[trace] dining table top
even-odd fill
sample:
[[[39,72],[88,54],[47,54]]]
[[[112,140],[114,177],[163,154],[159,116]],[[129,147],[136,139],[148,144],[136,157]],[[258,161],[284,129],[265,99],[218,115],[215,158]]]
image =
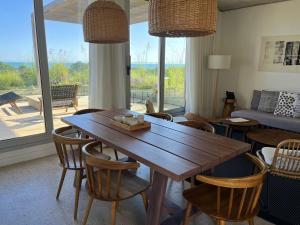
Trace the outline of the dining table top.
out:
[[[129,131],[113,124],[111,120],[117,115],[132,114],[139,114],[128,110],[119,109],[86,114],[82,115],[76,115],[63,118],[64,122],[84,132],[91,137],[99,141],[148,166],[160,173],[175,180],[180,181],[210,169],[230,159],[249,151],[251,147],[249,144],[218,135],[206,132],[172,122],[145,115],[145,121],[151,122],[151,128],[135,131]]]

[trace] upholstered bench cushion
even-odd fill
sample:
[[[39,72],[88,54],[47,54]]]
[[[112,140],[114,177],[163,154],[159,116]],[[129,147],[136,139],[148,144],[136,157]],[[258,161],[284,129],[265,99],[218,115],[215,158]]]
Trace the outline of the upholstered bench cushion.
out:
[[[52,100],[52,106],[55,107],[71,106],[73,106],[73,100],[71,99],[66,99],[62,100]]]
[[[262,147],[261,154],[263,155],[265,162],[269,165],[271,165],[273,162],[274,157],[276,149],[277,148],[268,147],[264,147],[263,149]],[[293,170],[296,170],[298,165],[293,163],[281,163],[281,157],[277,157],[277,161],[276,166],[277,168]],[[299,157],[300,155],[300,151],[294,150],[284,150],[284,154],[283,151],[283,149],[281,149],[280,148],[279,153],[286,155],[292,155],[296,157]]]
[[[282,129],[295,132],[300,133],[300,118],[296,118],[280,116],[273,115],[273,113],[267,113],[254,110],[238,110],[240,111],[235,111],[230,115],[233,117],[239,117],[257,120],[260,124],[271,127],[276,128]]]

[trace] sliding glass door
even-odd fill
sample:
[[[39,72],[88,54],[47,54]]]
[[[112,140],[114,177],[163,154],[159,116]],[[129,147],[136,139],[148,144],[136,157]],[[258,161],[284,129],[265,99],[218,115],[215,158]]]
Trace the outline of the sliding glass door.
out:
[[[153,104],[156,111],[158,110],[157,100],[158,92],[158,70],[159,62],[158,58],[159,50],[159,39],[148,34],[148,25],[147,21],[142,23],[134,24],[130,26],[130,37],[131,69],[131,84],[130,88],[131,96],[131,110],[143,113],[146,111],[145,102],[147,99],[151,100]]]
[[[34,4],[33,0],[24,0],[20,1],[2,1],[0,9],[0,25],[1,29],[0,42],[0,141],[46,133],[44,114],[40,107],[43,103],[43,98],[40,65],[38,59],[39,53],[37,43],[34,9]]]
[[[186,42],[186,38],[166,38],[165,43],[165,62],[164,85],[164,111],[177,112],[183,111],[185,106],[185,64]]]
[[[148,35],[148,25],[147,21],[142,23],[134,24],[130,26],[131,36],[130,43],[131,65],[131,83],[130,87],[131,97],[131,110],[143,113],[146,111],[145,104],[146,99],[150,99],[154,104],[155,111],[165,111],[176,114],[184,113],[185,101],[185,64],[186,42],[186,38],[159,38]]]
[[[49,72],[52,106],[54,128],[66,125],[61,120],[62,117],[73,114],[78,110],[88,108],[89,99],[88,95],[89,77],[89,47],[88,43],[84,42],[82,23],[83,12],[89,1],[66,1],[44,0],[44,9],[45,25]]]

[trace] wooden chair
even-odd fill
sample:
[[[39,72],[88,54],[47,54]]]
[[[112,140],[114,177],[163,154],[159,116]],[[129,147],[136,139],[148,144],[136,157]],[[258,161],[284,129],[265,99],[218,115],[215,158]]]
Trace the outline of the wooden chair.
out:
[[[271,174],[291,179],[300,179],[300,140],[289,139],[291,140],[286,140],[282,142],[275,148],[265,148],[268,152],[257,151],[257,155],[262,159],[266,161],[269,166],[269,171]]]
[[[209,122],[209,119],[198,115],[193,113],[187,113],[183,116],[188,120],[198,121],[202,121]]]
[[[189,217],[193,206],[198,208],[202,211],[218,221],[218,225],[225,225],[226,221],[238,222],[239,221],[248,221],[250,225],[254,225],[253,219],[259,211],[258,202],[263,185],[265,175],[267,171],[267,167],[263,161],[252,155],[246,154],[249,159],[254,163],[259,170],[257,173],[251,176],[240,178],[221,178],[198,175],[196,179],[204,183],[201,186],[184,191],[183,194],[184,198],[188,201],[188,205],[185,214],[183,225],[188,225],[189,221]]]
[[[56,199],[59,199],[59,197],[64,180],[67,170],[75,171],[75,183],[76,191],[75,196],[74,217],[75,221],[77,219],[77,215],[79,195],[82,179],[84,178],[83,173],[85,168],[83,160],[82,150],[82,146],[93,141],[92,139],[82,139],[71,137],[66,136],[67,132],[72,130],[71,126],[68,127],[64,127],[56,129],[52,132],[54,141],[59,159],[59,165],[63,168],[61,177],[59,185],[57,192]],[[103,154],[93,149],[94,153],[98,156],[108,160],[110,157]]]
[[[145,103],[146,109],[146,113],[155,113],[155,111],[152,101],[149,99],[147,99]]]
[[[178,122],[178,124],[179,124],[190,127],[197,129],[214,134],[215,133],[215,129],[212,125],[205,121],[203,121],[197,120],[199,121],[193,120],[190,120],[186,121]],[[192,187],[195,186],[195,176],[192,177],[186,180],[189,181],[189,179]],[[213,172],[213,169],[207,172],[211,173]]]
[[[207,122],[203,121],[187,120],[189,121],[185,121],[179,122],[177,123],[185,126],[188,126],[193,128],[205,131],[211,133],[215,133],[215,128],[210,124]]]
[[[146,115],[158,118],[169,121],[171,121],[172,123],[173,119],[172,115],[171,115],[167,113],[157,113],[153,112],[155,113],[148,113],[144,114]],[[150,169],[150,180],[151,184],[153,181],[154,171],[151,167]]]
[[[85,115],[83,114],[93,113],[105,111],[104,109],[88,108],[90,109],[83,109],[78,111],[73,114],[74,115]],[[118,153],[114,148],[115,159],[118,160],[119,160]],[[101,149],[101,153],[103,150],[103,146],[104,145],[100,144],[99,145]]]
[[[146,115],[162,119],[169,121],[173,121],[173,119],[172,115],[171,115],[167,113],[164,113],[161,112],[157,113],[148,113],[144,114]]]
[[[85,109],[79,110],[72,115],[81,115],[89,113],[93,113],[97,112],[106,111],[102,109],[88,108],[90,109]]]
[[[126,199],[131,198],[139,194],[142,196],[144,203],[146,209],[148,201],[145,192],[149,188],[149,183],[142,179],[129,172],[129,170],[137,170],[139,164],[135,162],[124,162],[104,160],[93,155],[92,150],[98,145],[97,141],[84,146],[83,151],[85,158],[86,167],[87,173],[87,181],[88,179],[87,187],[89,195],[88,205],[87,205],[84,217],[83,224],[84,225],[87,223],[88,216],[94,199],[112,202],[112,208],[111,212],[112,218],[111,224],[114,225],[116,224],[116,212],[119,202]]]

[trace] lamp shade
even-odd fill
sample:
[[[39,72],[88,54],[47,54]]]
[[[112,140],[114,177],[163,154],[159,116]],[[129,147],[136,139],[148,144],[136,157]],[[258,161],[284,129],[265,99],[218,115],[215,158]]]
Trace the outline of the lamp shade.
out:
[[[124,10],[116,3],[111,1],[97,0],[88,6],[84,13],[83,19],[83,23],[84,39],[86,42],[103,44],[108,43],[118,43],[127,42],[129,38],[129,29],[127,16]]]
[[[216,32],[217,3],[216,0],[149,0],[149,31],[150,35],[162,37],[191,37],[204,36],[212,34]]]
[[[211,69],[230,69],[231,65],[231,56],[229,55],[210,55],[208,58],[208,68]]]

